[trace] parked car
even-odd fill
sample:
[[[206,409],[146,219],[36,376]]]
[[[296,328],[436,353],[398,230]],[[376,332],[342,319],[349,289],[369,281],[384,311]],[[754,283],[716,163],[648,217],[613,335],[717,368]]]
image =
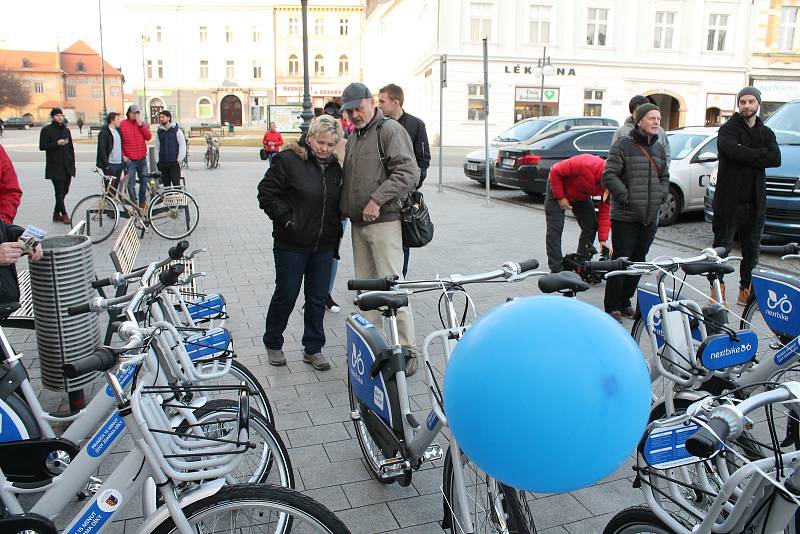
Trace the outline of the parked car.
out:
[[[602,117],[582,117],[552,117],[530,118],[521,120],[492,140],[489,147],[490,182],[495,185],[494,172],[494,166],[499,149],[502,147],[532,140],[538,136],[543,135],[549,132],[564,131],[577,126],[618,126],[618,122],[614,119]],[[464,166],[464,172],[467,177],[483,183],[485,179],[485,149],[481,148],[467,154]]]
[[[764,123],[774,131],[781,153],[781,166],[777,168],[766,168],[766,218],[764,230],[765,234],[796,239],[800,238],[800,99],[785,104],[772,114]],[[712,222],[713,216],[712,202],[718,177],[713,174],[706,189],[704,201],[704,214],[706,221]]]
[[[498,184],[516,187],[531,195],[543,195],[545,192],[550,169],[555,163],[579,154],[587,153],[606,158],[616,127],[598,126],[590,127],[582,126],[563,131],[554,131],[537,136],[534,140],[500,148],[495,165],[495,179]]]
[[[22,129],[27,130],[34,126],[34,124],[31,120],[17,117],[11,117],[9,118],[3,119],[5,129]]]
[[[704,209],[704,195],[711,173],[717,162],[717,127],[686,127],[667,132],[671,148],[670,183],[667,199],[661,208],[660,226],[666,226],[675,222],[680,214],[689,211],[696,211]]]

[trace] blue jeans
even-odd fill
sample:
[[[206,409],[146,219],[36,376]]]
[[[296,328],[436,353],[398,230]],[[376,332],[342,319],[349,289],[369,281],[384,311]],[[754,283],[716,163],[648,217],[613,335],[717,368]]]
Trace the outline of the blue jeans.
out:
[[[325,335],[323,326],[325,311],[325,306],[330,280],[333,251],[305,253],[274,249],[276,277],[274,292],[267,312],[263,340],[265,347],[272,350],[281,350],[284,342],[283,334],[295,305],[302,284],[304,288],[305,301],[303,345],[306,353],[311,354],[319,353],[325,344]]]
[[[139,189],[138,198],[139,204],[143,204],[146,198],[147,184],[144,175],[147,171],[147,166],[146,159],[139,160],[129,160],[126,171],[128,178],[128,194],[131,200],[135,202],[137,198],[136,191],[136,175],[138,174]]]

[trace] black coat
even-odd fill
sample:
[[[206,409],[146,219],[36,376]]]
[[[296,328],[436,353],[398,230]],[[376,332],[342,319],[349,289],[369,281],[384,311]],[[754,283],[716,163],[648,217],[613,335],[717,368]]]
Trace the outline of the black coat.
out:
[[[747,188],[756,205],[756,217],[763,217],[766,209],[766,191],[765,168],[781,166],[781,154],[774,132],[758,118],[752,128],[748,126],[744,118],[737,111],[718,131],[718,153],[719,163],[717,183],[713,202],[714,216],[729,217],[733,212],[733,208],[742,196],[742,192]]]
[[[114,142],[114,138],[108,125],[102,127],[98,134],[98,138],[96,161],[96,166],[106,171],[109,165],[109,156],[113,148]]]
[[[264,210],[273,222],[273,238],[277,249],[301,252],[311,252],[335,250],[342,233],[338,207],[342,178],[342,169],[338,162],[334,160],[326,166],[324,171],[319,163],[305,146],[291,143],[274,156],[269,169],[258,186],[259,207]]]
[[[39,149],[46,152],[46,161],[45,178],[50,180],[63,181],[75,176],[76,172],[75,163],[74,147],[69,129],[64,125],[60,125],[54,121],[50,124],[41,129],[40,138]],[[68,143],[62,146],[57,144],[59,139],[67,139]]]
[[[427,170],[430,164],[431,156],[426,128],[424,122],[418,118],[405,112],[404,111],[398,121],[404,128],[410,136],[417,164],[420,171],[420,176],[416,188],[419,189],[422,185],[427,175]]]
[[[19,289],[16,270],[14,265],[0,267],[0,303],[15,302],[19,301]],[[16,241],[23,233],[24,229],[15,225],[9,225],[0,220],[0,243]]]

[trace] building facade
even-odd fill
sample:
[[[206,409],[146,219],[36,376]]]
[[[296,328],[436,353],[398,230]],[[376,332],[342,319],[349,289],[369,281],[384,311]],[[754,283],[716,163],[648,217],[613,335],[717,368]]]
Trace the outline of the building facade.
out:
[[[767,116],[782,104],[791,100],[800,99],[800,0],[757,0],[753,22],[756,29],[754,34],[752,54],[749,73],[752,83],[762,91],[762,112]]]
[[[370,89],[392,82],[407,87],[407,109],[425,120],[432,138],[439,139],[439,56],[447,55],[447,85],[443,94],[443,122],[444,144],[473,146],[483,144],[483,87],[482,38],[488,37],[489,128],[492,138],[518,120],[542,113],[546,115],[601,115],[622,120],[629,115],[628,100],[636,94],[651,95],[661,108],[665,128],[719,123],[734,112],[736,92],[748,82],[749,43],[754,8],[749,0],[597,0],[504,2],[499,0],[392,0],[371,5],[363,35],[364,71]],[[550,63],[543,80],[537,65]],[[403,43],[400,55],[397,43]]]
[[[269,106],[277,104],[297,104],[302,100],[303,74],[300,6],[273,1],[241,0],[227,4],[205,0],[166,3],[147,0],[124,6],[125,30],[129,53],[126,63],[131,69],[127,85],[151,123],[155,123],[160,109],[168,109],[184,124],[230,124],[236,126],[265,127],[269,116]],[[364,0],[322,0],[314,3],[308,10],[311,87],[315,107],[321,107],[324,99],[341,90],[350,80],[351,73],[360,73],[359,32],[363,20]]]

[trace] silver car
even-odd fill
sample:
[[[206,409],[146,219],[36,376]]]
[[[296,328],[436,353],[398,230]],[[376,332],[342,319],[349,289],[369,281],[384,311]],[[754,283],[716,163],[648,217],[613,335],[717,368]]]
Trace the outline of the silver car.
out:
[[[670,184],[667,198],[661,209],[660,226],[673,224],[682,212],[703,210],[705,190],[718,158],[717,143],[718,127],[686,127],[667,132],[671,151],[670,174]]]

